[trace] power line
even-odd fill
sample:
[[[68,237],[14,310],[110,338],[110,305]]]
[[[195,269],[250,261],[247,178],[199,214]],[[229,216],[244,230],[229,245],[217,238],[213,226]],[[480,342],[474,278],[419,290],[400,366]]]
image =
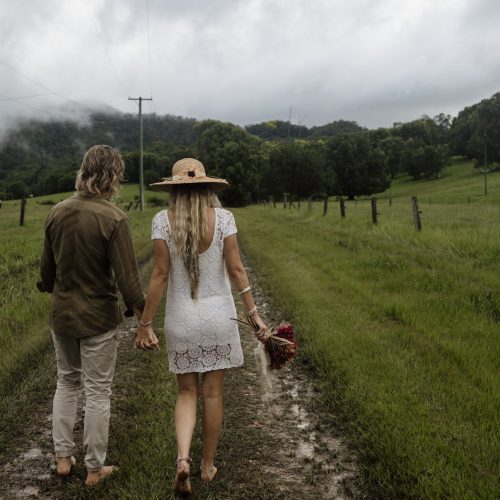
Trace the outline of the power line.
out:
[[[49,93],[36,94],[24,96],[15,97],[11,98],[5,97],[4,99],[0,99],[0,102],[13,102],[22,100],[27,99],[56,95],[58,95],[58,92],[47,92]]]
[[[0,93],[0,97],[4,99],[0,102],[11,102],[18,105],[30,108],[43,113],[50,115],[51,114],[47,111],[43,109],[29,104],[22,101],[12,99]]]
[[[126,88],[123,81],[120,77],[104,41],[104,39],[98,27],[98,23],[88,2],[84,2],[90,17],[91,17],[92,22],[98,38],[101,44],[103,50],[114,73],[116,78],[125,94],[127,93]]]
[[[149,0],[146,0],[146,16],[147,32],[147,36],[148,58],[148,67],[149,83],[150,97],[152,97],[152,81],[151,58],[151,51],[150,34],[150,30],[149,7]]]
[[[2,65],[19,76],[36,85],[46,91],[53,94],[70,103],[80,107],[92,113],[94,111],[85,106],[65,96],[60,92],[56,92],[51,89],[28,76],[18,70],[11,65],[0,59],[0,64]]]

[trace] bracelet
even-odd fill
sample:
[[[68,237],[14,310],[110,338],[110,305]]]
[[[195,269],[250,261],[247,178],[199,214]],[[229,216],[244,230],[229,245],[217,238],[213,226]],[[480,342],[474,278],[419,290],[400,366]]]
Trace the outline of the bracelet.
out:
[[[250,285],[246,287],[239,291],[238,292],[239,296],[240,295],[244,294],[251,290],[251,286]]]
[[[248,317],[251,317],[256,311],[257,313],[257,307],[256,305],[250,310],[246,312],[248,313],[246,313]]]
[[[152,324],[153,320],[151,320],[147,322],[143,322],[141,318],[139,321],[140,326],[145,327],[146,327]]]

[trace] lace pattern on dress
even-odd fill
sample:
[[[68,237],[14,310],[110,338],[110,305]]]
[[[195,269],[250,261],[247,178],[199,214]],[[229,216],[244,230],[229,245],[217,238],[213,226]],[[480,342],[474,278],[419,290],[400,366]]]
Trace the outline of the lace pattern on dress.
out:
[[[163,210],[155,215],[152,222],[152,238],[165,240],[170,250],[171,264],[167,294],[167,302],[165,310],[165,331],[168,349],[169,370],[176,373],[202,372],[239,366],[244,362],[237,324],[229,319],[237,316],[226,271],[223,256],[223,239],[236,233],[237,229],[233,215],[227,209],[215,208],[215,227],[212,243],[208,249],[200,255],[200,291],[198,301],[192,301],[190,293],[190,281],[181,258],[172,251],[172,239],[168,219],[167,210]]]

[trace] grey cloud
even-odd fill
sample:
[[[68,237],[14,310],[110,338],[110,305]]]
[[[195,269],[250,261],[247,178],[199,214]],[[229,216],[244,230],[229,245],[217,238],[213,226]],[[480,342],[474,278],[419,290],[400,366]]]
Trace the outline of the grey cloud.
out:
[[[410,3],[394,0],[232,0],[149,0],[153,103],[146,103],[145,110],[204,118],[210,117],[245,124],[274,118],[287,119],[290,105],[295,122],[303,119],[307,125],[322,124],[339,118],[354,119],[367,126],[374,127],[414,118],[423,114],[452,113],[498,90],[500,37],[496,24],[500,14],[500,3],[492,0],[416,0]],[[49,88],[81,102],[102,102],[124,111],[135,111],[135,105],[127,100],[128,95],[148,96],[150,89],[146,24],[146,0],[86,0],[69,2],[26,0],[22,2],[1,2],[0,58]],[[24,102],[46,111],[41,112],[20,104],[0,102],[0,122],[25,113],[45,116],[66,100],[48,96]],[[43,91],[0,65],[0,94],[10,97],[37,93]]]

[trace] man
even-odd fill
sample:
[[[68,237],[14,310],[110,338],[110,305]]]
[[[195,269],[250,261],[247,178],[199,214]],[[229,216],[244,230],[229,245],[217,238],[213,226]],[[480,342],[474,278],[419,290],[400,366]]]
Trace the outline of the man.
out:
[[[94,485],[117,469],[113,466],[104,466],[108,441],[111,387],[117,353],[117,328],[122,319],[118,304],[117,285],[122,295],[130,316],[134,313],[140,318],[145,303],[126,214],[109,201],[118,190],[124,169],[123,160],[119,152],[107,145],[95,145],[87,151],[77,175],[75,195],[57,204],[50,212],[46,220],[44,246],[41,261],[41,281],[38,285],[39,289],[53,294],[50,321],[57,362],[58,379],[53,405],[53,436],[58,476],[67,476],[75,463],[73,431],[76,417],[78,392],[83,374],[84,388],[86,398],[84,431],[85,463],[88,473],[85,484]],[[152,334],[144,344],[145,348],[157,348],[158,339]]]

